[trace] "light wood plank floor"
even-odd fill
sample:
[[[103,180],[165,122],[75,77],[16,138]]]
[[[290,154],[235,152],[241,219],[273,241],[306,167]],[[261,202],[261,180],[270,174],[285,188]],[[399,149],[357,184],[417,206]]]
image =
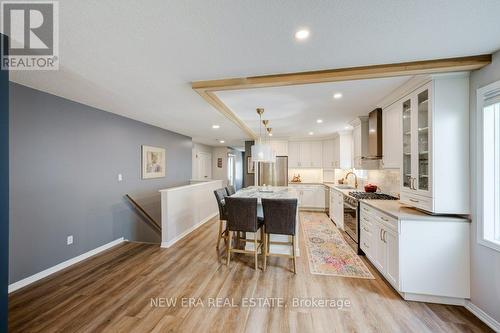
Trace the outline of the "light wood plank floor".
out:
[[[376,279],[372,280],[313,275],[309,271],[306,251],[301,237],[301,256],[297,261],[298,275],[291,273],[291,262],[285,258],[271,257],[266,273],[253,270],[253,257],[236,254],[228,267],[219,259],[215,249],[217,222],[212,220],[169,249],[161,249],[158,245],[125,243],[10,295],[9,323],[11,332],[247,332],[481,332],[490,330],[463,307],[404,301],[380,276],[372,266],[368,264]],[[325,299],[346,298],[353,304],[343,310],[331,308],[259,307],[246,307],[240,306],[216,308],[207,305],[209,298],[224,298],[225,296],[238,305],[244,297],[262,298],[266,297],[281,298],[290,302],[293,297],[306,299],[317,298]],[[176,307],[151,307],[151,299],[159,298],[178,298]],[[205,306],[183,307],[180,303],[181,297],[199,297]],[[315,218],[328,218],[323,213],[300,213],[313,214]]]

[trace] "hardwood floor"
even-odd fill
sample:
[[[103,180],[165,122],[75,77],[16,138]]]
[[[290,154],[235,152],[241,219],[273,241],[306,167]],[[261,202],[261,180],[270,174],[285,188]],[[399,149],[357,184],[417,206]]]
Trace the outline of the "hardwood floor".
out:
[[[216,252],[217,222],[212,220],[169,249],[162,249],[157,245],[134,243],[125,243],[10,295],[9,314],[10,332],[269,332],[481,332],[491,330],[463,307],[404,301],[380,276],[372,266],[368,264],[376,279],[372,280],[315,275],[309,272],[308,261],[302,237],[300,243],[300,256],[297,261],[297,275],[291,272],[291,260],[278,257],[269,257],[266,273],[253,268],[253,256],[234,254],[228,268]],[[243,298],[279,298],[291,304],[292,298],[311,299],[348,299],[352,305],[343,309],[321,308],[275,307],[230,306],[214,307],[208,300],[217,298],[223,302],[226,296],[229,302],[242,305]],[[152,301],[164,301],[177,298],[177,306],[152,306]],[[198,303],[182,307],[181,298],[194,297]],[[320,213],[300,213],[316,215],[320,219]],[[224,252],[221,245],[220,254]]]

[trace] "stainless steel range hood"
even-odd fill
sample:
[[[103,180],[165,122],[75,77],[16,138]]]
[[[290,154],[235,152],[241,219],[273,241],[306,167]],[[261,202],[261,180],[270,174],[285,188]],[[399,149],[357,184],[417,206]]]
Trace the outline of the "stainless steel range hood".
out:
[[[382,108],[377,108],[369,113],[368,126],[368,154],[362,159],[371,160],[377,160],[382,159]]]

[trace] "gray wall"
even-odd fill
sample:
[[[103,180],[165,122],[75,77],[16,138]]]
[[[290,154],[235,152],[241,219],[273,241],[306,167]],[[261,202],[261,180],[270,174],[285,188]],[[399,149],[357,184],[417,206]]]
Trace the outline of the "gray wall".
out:
[[[470,79],[470,120],[471,184],[472,223],[471,252],[471,302],[477,306],[499,322],[500,322],[500,253],[477,243],[477,203],[476,198],[478,197],[477,186],[475,182],[476,165],[476,137],[482,133],[476,133],[476,90],[479,88],[494,82],[500,80],[500,51],[494,54],[492,63],[481,70],[473,72]]]
[[[188,183],[191,176],[191,164],[192,142],[191,138],[90,107],[16,84],[10,83],[10,169],[10,199],[10,264],[9,283],[12,283],[105,244],[121,237],[132,240],[159,242],[161,238],[142,222],[123,197],[127,192],[138,199],[154,217],[160,219],[159,189]],[[142,144],[166,148],[167,168],[165,178],[141,180],[141,148]],[[74,245],[66,245],[67,235],[74,235]],[[124,181],[118,182],[116,176],[123,173]]]

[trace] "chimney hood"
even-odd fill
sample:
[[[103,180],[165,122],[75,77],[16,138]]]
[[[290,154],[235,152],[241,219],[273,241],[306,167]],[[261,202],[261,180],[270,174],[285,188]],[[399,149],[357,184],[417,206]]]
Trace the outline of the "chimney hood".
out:
[[[382,108],[377,108],[369,113],[368,120],[368,154],[363,158],[369,160],[377,160],[382,159]]]

